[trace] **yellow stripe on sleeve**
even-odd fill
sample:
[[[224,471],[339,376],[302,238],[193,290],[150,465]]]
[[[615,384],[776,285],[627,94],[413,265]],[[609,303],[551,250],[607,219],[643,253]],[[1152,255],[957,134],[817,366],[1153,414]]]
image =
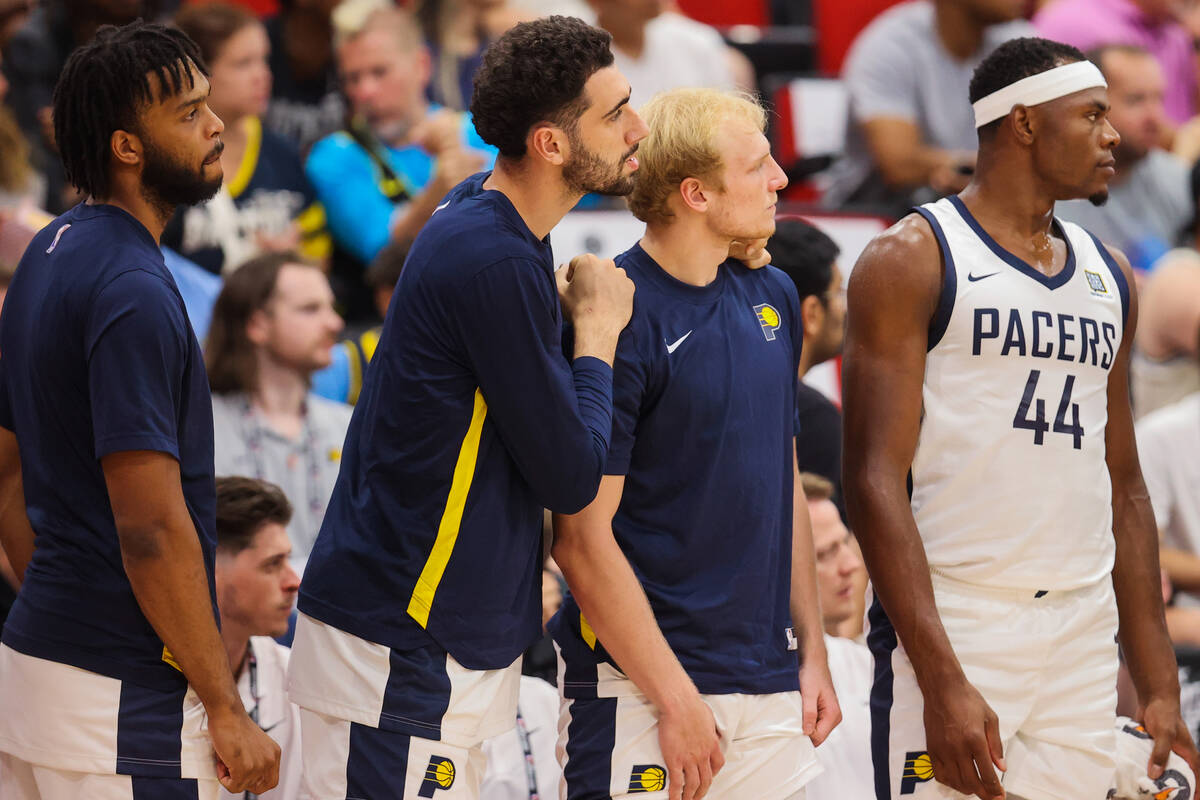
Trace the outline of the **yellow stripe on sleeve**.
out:
[[[432,550],[417,581],[407,609],[409,615],[423,627],[427,627],[433,601],[457,540],[468,494],[473,480],[483,424],[486,417],[487,407],[481,392],[478,388],[474,396],[474,409],[468,430],[463,440],[453,474],[450,490]]]
[[[590,648],[595,650],[597,641],[597,637],[582,612],[580,614],[580,631],[583,638]]]

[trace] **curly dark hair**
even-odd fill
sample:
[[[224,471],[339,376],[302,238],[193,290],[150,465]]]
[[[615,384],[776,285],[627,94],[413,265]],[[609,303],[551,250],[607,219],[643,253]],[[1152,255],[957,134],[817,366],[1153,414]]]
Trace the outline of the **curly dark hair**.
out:
[[[975,68],[969,87],[969,99],[972,103],[1020,80],[1065,64],[1086,60],[1084,54],[1078,49],[1070,45],[1047,39],[1035,37],[1022,37],[1007,41],[999,46]],[[996,120],[981,128],[980,132],[997,129],[1001,120]]]
[[[120,27],[102,26],[91,41],[75,50],[70,56],[55,87],[53,99],[53,119],[56,141],[67,179],[84,194],[100,199],[107,198],[111,190],[109,168],[111,135],[116,130],[139,131],[139,112],[155,100],[149,74],[156,74],[161,90],[172,96],[194,87],[189,63],[207,77],[207,70],[195,44],[182,31],[139,20]]]
[[[549,121],[571,130],[587,107],[584,86],[591,75],[613,63],[610,34],[573,17],[551,16],[516,25],[489,46],[475,78],[470,108],[476,130],[484,141],[498,148],[502,157],[516,159],[525,156],[527,133],[538,122]]]

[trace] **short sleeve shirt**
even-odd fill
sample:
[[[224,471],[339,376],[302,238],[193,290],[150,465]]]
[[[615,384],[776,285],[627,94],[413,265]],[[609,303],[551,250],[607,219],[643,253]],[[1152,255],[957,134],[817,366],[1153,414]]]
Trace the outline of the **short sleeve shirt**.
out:
[[[214,613],[215,503],[212,416],[204,364],[181,297],[152,236],[133,216],[113,206],[80,204],[42,230],[27,249],[8,292],[0,325],[0,424],[14,432],[19,445],[27,513],[37,540],[22,590],[4,628],[3,643],[20,652],[154,688],[177,689],[186,681],[141,611],[126,575],[100,459],[115,452],[143,450],[163,452],[178,460],[184,497],[202,550]]]

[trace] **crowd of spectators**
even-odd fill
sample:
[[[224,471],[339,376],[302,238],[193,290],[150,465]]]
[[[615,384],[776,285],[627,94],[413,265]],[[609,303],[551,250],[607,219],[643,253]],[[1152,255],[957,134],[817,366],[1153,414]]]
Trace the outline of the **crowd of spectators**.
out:
[[[771,92],[798,76],[835,81],[848,99],[842,152],[807,182],[817,190],[797,212],[816,216],[852,212],[894,221],[913,205],[961,190],[972,176],[977,135],[966,89],[974,67],[1004,40],[1038,34],[1083,48],[1109,81],[1109,119],[1121,136],[1108,204],[1062,203],[1056,212],[1124,251],[1138,270],[1141,316],[1130,370],[1141,458],[1163,541],[1164,586],[1176,599],[1169,621],[1178,644],[1200,647],[1200,464],[1200,58],[1200,13],[1170,0],[912,0],[890,2],[859,32],[837,75],[814,76],[809,56],[784,71],[742,46],[744,32],[717,30],[669,0],[67,0],[0,0],[0,302],[26,243],[37,229],[81,199],[66,182],[56,154],[50,111],[54,85],[69,53],[103,25],[147,17],[172,22],[196,41],[211,73],[209,105],[224,120],[223,188],[212,201],[177,211],[161,242],[205,354],[214,407],[217,474],[243,477],[219,482],[221,534],[217,580],[231,660],[251,642],[262,690],[242,691],[287,737],[292,711],[280,697],[287,654],[268,638],[287,633],[278,611],[290,607],[337,475],[343,439],[409,246],[451,187],[495,162],[496,152],[477,135],[469,112],[473,75],[489,42],[522,19],[549,13],[576,14],[611,32],[616,65],[629,80],[635,107],[659,91],[689,85]],[[833,672],[847,729],[824,745],[842,764],[813,787],[812,797],[862,796],[869,755],[862,747],[871,664],[860,642],[866,575],[845,518],[841,488],[841,415],[835,397],[804,384],[797,455],[809,498]],[[798,289],[805,332],[801,374],[840,355],[845,317],[844,281],[854,262],[818,227],[795,218],[782,220],[769,248]],[[531,677],[520,698],[542,784],[554,787],[554,693]],[[493,749],[500,763],[519,766],[529,747],[517,730]],[[492,798],[523,796],[524,772],[492,776]],[[271,797],[298,797],[286,781]],[[1188,720],[1200,725],[1199,696]],[[560,587],[551,562],[546,586]],[[12,599],[0,580],[0,608]],[[776,115],[775,129],[796,122]],[[562,600],[551,590],[550,611]]]

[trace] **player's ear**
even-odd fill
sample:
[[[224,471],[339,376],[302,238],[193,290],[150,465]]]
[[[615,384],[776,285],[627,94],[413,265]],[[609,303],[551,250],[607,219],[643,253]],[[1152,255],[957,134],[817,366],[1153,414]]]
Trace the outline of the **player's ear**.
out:
[[[528,136],[527,143],[527,148],[536,156],[555,166],[562,166],[565,162],[569,148],[565,132],[559,127],[548,122],[543,122],[534,126]]]
[[[706,189],[699,179],[690,177],[684,179],[679,186],[679,195],[685,206],[699,212],[707,212],[709,201],[706,194]]]
[[[142,160],[143,145],[140,139],[136,134],[123,130],[117,129],[111,134],[110,141],[111,154],[116,163],[128,166],[137,166]]]
[[[801,317],[803,325],[804,336],[814,337],[820,332],[824,319],[824,307],[817,295],[809,295],[801,302]]]
[[[1025,145],[1032,144],[1037,126],[1034,114],[1030,108],[1022,105],[1016,105],[1008,117],[1007,124],[1010,125],[1018,142]]]

